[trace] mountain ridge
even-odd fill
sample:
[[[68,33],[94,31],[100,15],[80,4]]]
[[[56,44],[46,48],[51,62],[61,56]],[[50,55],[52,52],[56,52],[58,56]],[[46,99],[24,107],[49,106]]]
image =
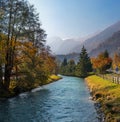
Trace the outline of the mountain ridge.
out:
[[[98,45],[103,42],[116,32],[120,30],[120,21],[117,21],[119,22],[112,24],[114,25],[111,25],[96,35],[86,40],[80,45],[74,48],[73,50],[76,50],[73,52],[80,52],[81,49],[83,45],[87,48],[88,52],[92,51],[94,49],[92,48],[97,48]]]
[[[105,46],[100,47],[100,45],[104,45],[104,44],[106,45],[106,40],[109,40],[110,37],[111,39],[113,35],[119,31],[120,31],[120,21],[117,22],[109,26],[102,31],[98,33],[93,35],[93,36],[85,38],[84,40],[84,38],[80,38],[66,39],[64,40],[58,37],[53,39],[51,42],[52,43],[49,43],[51,47],[54,54],[65,55],[70,54],[74,52],[75,53],[80,53],[82,46],[84,45],[90,55],[93,56],[98,54],[97,52],[101,52],[103,48],[104,51],[104,49],[108,46]],[[115,46],[117,42],[110,42]],[[111,50],[110,53],[112,53]],[[107,43],[109,43],[108,41]],[[106,47],[104,48],[102,47]],[[97,50],[98,47],[98,51]],[[96,51],[96,54],[95,52]]]

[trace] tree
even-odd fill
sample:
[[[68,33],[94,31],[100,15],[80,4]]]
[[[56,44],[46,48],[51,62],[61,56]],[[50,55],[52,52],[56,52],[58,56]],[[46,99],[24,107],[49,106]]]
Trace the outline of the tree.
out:
[[[75,69],[76,65],[74,60],[72,59],[68,61],[68,64],[66,69],[66,73],[67,75],[71,75],[74,76],[75,74]]]
[[[92,71],[92,65],[89,57],[85,48],[84,47],[83,45],[80,55],[80,58],[78,63],[76,67],[76,75],[80,77],[85,77],[89,74],[87,73]]]
[[[109,54],[107,50],[106,49],[103,53],[104,58],[109,58]]]
[[[67,66],[68,62],[67,63],[67,58],[64,58],[62,63],[61,64],[60,69],[60,73],[64,75],[66,75],[67,70]]]
[[[0,89],[4,88],[3,87],[3,81],[4,71],[5,57],[5,51],[6,47],[5,42],[6,44],[5,39],[6,41],[6,36],[0,33]]]
[[[112,65],[113,69],[117,68],[116,67],[120,68],[120,55],[118,53],[114,53],[114,55]]]
[[[4,84],[4,88],[9,91],[10,79],[14,65],[15,59],[16,43],[19,41],[29,41],[33,43],[33,46],[38,48],[40,50],[36,53],[40,53],[43,48],[44,48],[44,44],[46,35],[44,30],[42,28],[41,30],[41,25],[39,21],[39,16],[35,11],[34,6],[29,4],[28,1],[20,0],[1,0],[0,3],[0,30],[2,33],[3,34],[7,36],[6,40],[6,44],[5,63],[5,71],[4,78],[5,76]]]
[[[19,74],[19,76],[20,76],[18,80],[19,80],[18,85],[20,87],[24,87],[22,86],[26,83],[29,87],[27,88],[32,89],[30,88],[34,87],[34,84],[37,83],[40,85],[41,85],[47,80],[47,76],[43,67],[44,65],[43,66],[43,61],[39,54],[38,55],[38,50],[35,46],[34,47],[32,42],[22,42],[20,48],[21,46],[21,50],[19,50],[19,56],[15,58],[17,58],[15,65],[16,63],[17,69],[17,74]],[[22,82],[23,84],[20,83]]]
[[[93,65],[93,69],[94,69],[99,73],[105,73],[108,68],[109,70],[110,66],[111,68],[112,60],[109,56],[108,52],[105,51],[101,53],[96,57],[98,58],[92,58],[91,60]]]
[[[69,63],[67,63],[67,58],[64,58],[62,63],[61,66],[65,66]]]
[[[44,49],[41,53],[40,56],[43,61],[45,62],[43,62],[44,68],[45,72],[46,70],[47,75],[56,74],[57,74],[56,69],[57,71],[57,64],[55,56],[54,56],[50,53],[51,51],[49,46],[45,46],[47,47],[45,48]]]

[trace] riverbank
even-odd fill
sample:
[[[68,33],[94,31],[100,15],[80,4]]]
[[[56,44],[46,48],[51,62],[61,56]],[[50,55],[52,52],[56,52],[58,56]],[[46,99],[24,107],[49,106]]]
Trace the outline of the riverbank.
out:
[[[39,82],[34,83],[32,86],[33,87],[26,86],[22,84],[23,86],[24,87],[19,86],[21,87],[15,85],[18,83],[15,81],[11,81],[10,87],[9,91],[2,91],[2,94],[0,94],[0,99],[9,98],[16,96],[21,93],[25,92],[30,91],[33,89],[43,85],[49,84],[56,81],[61,79],[63,77],[56,75],[53,74],[52,76],[51,74],[46,82],[43,82],[45,83],[41,85],[40,83],[39,85]]]
[[[51,75],[47,81],[46,84],[48,84],[56,81],[62,79],[62,77],[58,75]]]
[[[90,92],[92,96],[92,99],[97,102],[100,106],[99,105],[100,111],[102,111],[104,113],[105,117],[105,122],[120,122],[120,85],[110,82],[112,81],[105,80],[102,78],[95,75],[91,75],[93,76],[88,76],[85,80],[89,88]]]

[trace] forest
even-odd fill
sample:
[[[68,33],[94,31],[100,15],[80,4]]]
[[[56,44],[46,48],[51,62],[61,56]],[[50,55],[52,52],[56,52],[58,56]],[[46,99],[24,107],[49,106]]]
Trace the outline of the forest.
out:
[[[45,32],[41,27],[41,23],[39,19],[39,15],[33,5],[31,5],[28,1],[22,0],[0,0],[0,96],[9,96],[34,88],[40,85],[42,85],[48,82],[51,75],[56,73],[57,66],[55,57],[51,54],[50,47],[46,45],[46,38],[47,34]]]
[[[120,54],[118,53],[114,53],[114,56],[112,58],[109,56],[109,52],[106,50],[102,52],[99,53],[97,57],[89,57],[89,53],[88,55],[87,51],[83,45],[83,49],[82,47],[81,52],[79,57],[79,61],[77,63],[73,60],[75,59],[67,60],[66,56],[60,66],[59,73],[60,71],[60,74],[71,76],[75,76],[84,78],[90,75],[97,74],[97,75],[100,74],[115,73],[113,72],[118,73],[119,73],[120,67]]]

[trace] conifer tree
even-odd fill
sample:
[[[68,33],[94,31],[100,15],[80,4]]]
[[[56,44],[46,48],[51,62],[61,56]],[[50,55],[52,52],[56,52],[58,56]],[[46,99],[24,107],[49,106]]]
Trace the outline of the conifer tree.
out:
[[[65,57],[62,63],[62,66],[66,66],[67,64],[67,59]]]
[[[75,69],[76,65],[74,60],[72,59],[68,61],[67,70],[67,74],[70,75],[74,76],[75,74]]]
[[[60,72],[61,74],[66,75],[67,67],[67,65],[68,63],[66,58],[65,57],[62,63],[61,62]]]
[[[90,59],[84,46],[83,46],[80,54],[80,58],[78,63],[76,67],[76,75],[80,77],[86,77],[88,74],[88,72],[92,71],[92,65]]]

